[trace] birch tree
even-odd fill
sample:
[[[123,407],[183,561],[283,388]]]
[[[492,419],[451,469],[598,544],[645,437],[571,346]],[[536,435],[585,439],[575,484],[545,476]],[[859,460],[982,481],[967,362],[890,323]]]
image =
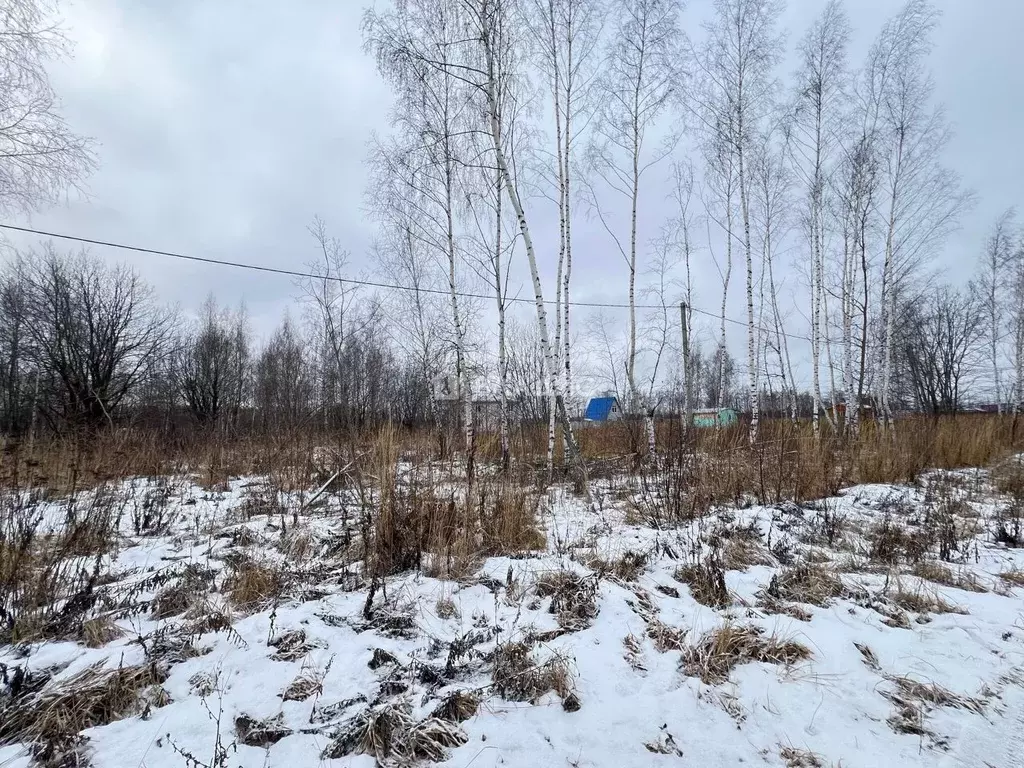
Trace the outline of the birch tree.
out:
[[[1013,253],[1009,271],[1011,278],[1011,309],[1009,321],[1009,331],[1013,340],[1013,361],[1016,391],[1012,408],[1016,427],[1016,419],[1024,407],[1024,231],[1018,235],[1016,248]]]
[[[463,42],[463,23],[448,0],[420,0],[401,4],[397,10],[380,15],[369,11],[365,21],[368,47],[375,53],[380,72],[399,94],[393,120],[404,142],[399,151],[386,156],[388,171],[400,179],[403,193],[416,212],[410,223],[410,234],[431,251],[443,267],[447,283],[456,357],[456,373],[465,434],[467,480],[473,484],[476,442],[473,420],[473,373],[467,354],[467,325],[460,299],[460,261],[457,224],[460,172],[465,161],[465,139],[471,126],[466,83],[460,72],[459,50]],[[413,44],[430,55],[409,55]]]
[[[889,390],[892,374],[896,300],[901,284],[957,224],[960,213],[970,204],[971,195],[961,190],[959,177],[941,164],[941,153],[952,136],[943,109],[932,104],[934,82],[926,67],[926,58],[931,49],[931,36],[938,22],[938,14],[926,0],[909,0],[900,13],[887,23],[869,53],[864,76],[875,128],[882,192],[881,206],[884,237],[879,324],[881,331],[877,390],[883,425],[891,427],[892,415]]]
[[[654,126],[666,113],[678,91],[682,75],[680,69],[684,48],[677,0],[619,0],[616,4],[614,23],[599,85],[600,107],[596,116],[595,141],[591,148],[591,159],[595,174],[606,188],[626,201],[629,225],[617,228],[599,197],[597,189],[592,190],[595,211],[626,265],[628,273],[629,335],[626,363],[626,381],[628,389],[628,412],[635,413],[641,403],[636,377],[637,347],[636,285],[640,242],[638,227],[641,187],[647,173],[668,157],[677,140],[677,132],[669,128],[662,140],[654,140]]]
[[[606,6],[605,0],[529,0],[530,18],[539,55],[538,68],[550,91],[554,129],[554,179],[559,217],[559,234],[558,285],[561,313],[556,322],[556,335],[561,335],[562,343],[561,355],[565,378],[565,399],[572,402],[571,326],[571,302],[573,193],[577,171],[578,142],[592,113],[597,54]]]
[[[1014,222],[1015,212],[1010,208],[998,218],[985,245],[979,286],[983,301],[989,359],[993,377],[993,386],[998,412],[1003,413],[1004,394],[1002,386],[1001,369],[1004,362],[1000,343],[1010,324],[1005,310],[1007,298],[1011,295],[1013,256],[1017,246]]]
[[[513,8],[512,0],[408,0],[395,9],[382,14],[368,13],[366,25],[368,43],[383,67],[396,66],[421,69],[425,77],[435,71],[466,86],[463,103],[473,107],[479,120],[470,124],[474,133],[484,132],[490,139],[487,160],[497,172],[517,223],[532,278],[540,344],[546,363],[546,373],[552,390],[556,392],[556,408],[565,433],[570,457],[578,472],[578,481],[596,511],[596,506],[589,492],[585,463],[579,453],[561,390],[536,251],[517,175],[502,138],[508,117],[501,104],[499,77],[515,78],[519,73],[500,70],[499,63],[505,48],[514,44],[510,33]],[[459,22],[459,36],[443,45],[441,52],[424,26],[436,27],[439,17]]]
[[[820,379],[825,271],[829,201],[827,197],[832,188],[828,181],[833,169],[845,104],[847,80],[846,52],[849,36],[849,25],[840,0],[829,0],[825,9],[809,30],[799,46],[800,66],[797,77],[791,118],[787,125],[787,145],[793,161],[792,165],[803,193],[802,216],[809,247],[808,275],[810,279],[812,393],[814,401],[812,421],[815,437],[820,435],[819,415],[822,409],[821,383]],[[848,361],[844,360],[844,372]]]
[[[724,146],[734,163],[742,231],[741,242],[746,262],[748,395],[751,413],[749,439],[752,444],[756,441],[760,417],[757,366],[757,328],[755,323],[752,212],[751,148],[774,108],[774,82],[772,73],[780,57],[782,41],[775,28],[782,6],[777,0],[716,0],[714,20],[708,25],[708,41],[705,55],[700,57],[702,73],[708,84],[706,91],[714,96],[708,103],[712,117],[708,124],[717,132],[724,132]]]
[[[761,236],[760,245],[762,265],[762,282],[767,288],[771,325],[764,329],[766,350],[770,346],[777,357],[783,393],[788,403],[791,421],[795,421],[797,416],[797,390],[789,350],[788,338],[779,299],[782,283],[776,281],[775,270],[776,250],[784,239],[790,226],[788,211],[791,205],[790,195],[792,180],[780,148],[768,135],[761,139],[753,166],[755,214]]]
[[[79,188],[96,164],[91,141],[78,136],[70,129],[60,113],[58,98],[50,85],[48,67],[51,63],[68,57],[71,48],[55,17],[56,3],[49,0],[5,0],[2,9],[2,31],[0,35],[0,210],[32,212],[44,205],[58,203],[69,190]]]

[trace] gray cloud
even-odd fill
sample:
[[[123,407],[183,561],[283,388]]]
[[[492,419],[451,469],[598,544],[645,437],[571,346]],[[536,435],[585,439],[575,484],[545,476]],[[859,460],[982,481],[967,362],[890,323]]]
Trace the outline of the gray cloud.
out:
[[[387,129],[390,96],[360,45],[361,0],[306,0],[300,3],[182,0],[176,2],[91,0],[66,7],[66,26],[77,47],[75,60],[55,66],[52,77],[73,128],[98,140],[101,166],[90,182],[90,197],[35,216],[31,223],[42,228],[196,254],[296,269],[316,255],[305,225],[319,213],[352,253],[355,268],[369,269],[368,251],[375,232],[364,211],[366,143],[372,131]],[[1018,146],[1024,115],[1017,96],[1024,91],[1024,70],[1018,64],[1018,33],[1024,26],[1024,5],[1016,0],[943,0],[944,17],[933,58],[938,93],[958,131],[946,159],[980,195],[980,202],[935,262],[954,279],[966,279],[990,221],[1021,197],[1024,157]],[[128,257],[167,299],[194,309],[211,290],[226,304],[245,299],[262,332],[270,328],[296,291],[288,279],[144,256]],[[582,300],[625,300],[625,270],[604,235],[579,215],[575,295]],[[849,0],[847,5],[855,30],[850,59],[856,66],[884,19],[898,8],[895,0]],[[824,0],[792,0],[784,18],[792,45],[824,4]],[[710,309],[718,305],[718,277],[705,257],[698,280],[698,303]],[[688,30],[697,37],[711,0],[694,0],[683,16]],[[651,196],[646,235],[653,235],[664,208],[656,190]],[[542,243],[552,238],[554,219],[546,209],[537,214]],[[791,269],[785,290],[799,296],[803,279]],[[740,290],[736,290],[731,315],[742,317]],[[791,60],[778,73],[785,78],[793,68]],[[125,255],[104,251],[104,258],[123,259]],[[803,321],[794,313],[792,322],[802,331]]]

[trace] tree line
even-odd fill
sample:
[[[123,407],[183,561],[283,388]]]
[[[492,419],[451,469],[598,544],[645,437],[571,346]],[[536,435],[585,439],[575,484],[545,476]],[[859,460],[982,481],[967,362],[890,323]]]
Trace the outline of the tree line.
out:
[[[193,319],[164,304],[134,271],[91,255],[58,252],[52,244],[5,256],[0,273],[0,427],[7,434],[60,433],[139,421],[234,431],[312,426],[363,429],[388,420],[414,425],[459,422],[471,468],[480,401],[494,401],[503,463],[508,463],[512,428],[521,421],[546,422],[551,463],[559,424],[569,460],[576,455],[573,425],[589,394],[607,390],[645,426],[652,451],[655,417],[705,407],[732,407],[747,412],[753,442],[763,415],[812,419],[816,431],[856,434],[866,412],[888,426],[901,410],[949,412],[974,399],[1017,411],[1024,400],[1024,235],[1009,210],[978,247],[977,275],[968,285],[950,286],[933,277],[934,257],[975,198],[942,159],[951,132],[926,63],[939,16],[928,0],[910,0],[882,25],[862,62],[848,60],[851,25],[842,0],[831,0],[791,47],[779,28],[782,0],[717,0],[701,29],[678,0],[408,0],[364,15],[364,45],[395,97],[390,131],[371,140],[367,202],[378,228],[371,264],[402,291],[371,291],[344,280],[359,274],[322,219],[311,222],[308,276],[295,285],[301,302],[267,339],[257,341],[245,309],[223,309],[212,296]],[[58,116],[44,65],[67,49],[43,2],[5,0],[6,23],[19,34],[0,37],[0,111],[0,180],[4,211],[35,211],[79,185],[96,163],[90,141],[75,136]],[[598,234],[624,287],[625,307],[580,311],[573,297],[574,275],[598,262],[577,247],[580,228]],[[717,274],[722,290],[711,321],[695,322],[694,277]],[[736,357],[727,342],[728,303],[738,289],[743,296],[745,345]],[[518,269],[527,273],[533,318],[516,309]],[[785,78],[779,71],[788,49],[796,53],[798,71]],[[809,370],[793,350],[807,344]],[[781,298],[796,289],[794,306]]]

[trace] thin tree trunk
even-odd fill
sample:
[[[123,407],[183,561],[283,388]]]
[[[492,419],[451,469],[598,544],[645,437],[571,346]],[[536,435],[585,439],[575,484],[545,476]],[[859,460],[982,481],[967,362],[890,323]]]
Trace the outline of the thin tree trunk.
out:
[[[692,383],[690,364],[690,351],[688,306],[685,302],[680,304],[680,315],[682,346],[682,369],[684,380],[684,394],[682,434],[685,441],[693,422]]]
[[[550,387],[557,392],[558,384],[552,347],[550,341],[546,309],[535,250],[530,230],[517,188],[512,178],[501,142],[500,121],[496,93],[494,55],[491,45],[491,31],[488,19],[489,0],[482,0],[480,18],[482,24],[481,37],[486,64],[486,81],[484,85],[492,142],[496,163],[518,223],[530,267],[533,285],[541,349],[547,364],[547,373]],[[566,435],[566,443],[578,474],[578,480],[593,512],[599,511],[590,489],[586,463],[579,450],[563,399],[556,394],[556,407]]]
[[[749,210],[749,204],[746,183],[743,146],[744,142],[742,116],[739,116],[738,122],[737,145],[738,176],[744,232],[744,244],[746,261],[747,281],[748,360],[748,384],[751,413],[751,419],[749,431],[749,441],[752,446],[756,442],[760,419],[759,394],[757,388],[756,354],[755,355],[753,264]]]

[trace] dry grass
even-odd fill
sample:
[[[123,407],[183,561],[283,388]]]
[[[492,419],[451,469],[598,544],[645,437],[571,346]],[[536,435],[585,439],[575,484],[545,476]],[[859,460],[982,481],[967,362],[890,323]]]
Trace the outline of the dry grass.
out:
[[[106,669],[102,661],[66,679],[43,688],[40,692],[15,699],[7,705],[0,720],[0,744],[27,743],[39,763],[46,765],[72,765],[81,742],[79,734],[84,729],[108,724],[141,712],[148,707],[165,705],[170,700],[160,686],[167,676],[163,669],[153,664]]]
[[[281,695],[282,700],[287,701],[304,701],[313,696],[321,694],[323,690],[322,680],[315,675],[309,674],[300,674],[289,684]]]
[[[99,648],[124,636],[124,631],[118,627],[110,616],[100,616],[82,622],[82,641],[88,648]]]
[[[896,520],[887,515],[867,532],[869,544],[869,556],[871,561],[889,566],[893,566],[902,562],[917,563],[922,559],[932,546],[932,541],[926,531],[912,532],[907,530]]]
[[[682,652],[686,647],[685,638],[687,633],[684,629],[670,626],[656,619],[652,619],[647,622],[646,634],[652,641],[655,647],[659,652],[664,653],[675,651]],[[627,650],[631,649],[627,643]]]
[[[922,683],[907,677],[891,676],[887,678],[895,687],[894,691],[883,693],[895,706],[895,712],[887,721],[896,732],[917,735],[924,735],[928,733],[925,723],[925,717],[929,709],[936,707],[947,707],[966,710],[978,714],[983,714],[983,702],[977,699],[956,694],[937,684]]]
[[[449,598],[442,598],[437,599],[435,606],[435,611],[438,617],[442,619],[457,619],[460,615],[458,608],[454,602]]]
[[[153,602],[152,609],[153,618],[162,619],[181,614],[194,607],[211,588],[214,580],[214,571],[190,562],[175,582],[160,591]]]
[[[553,690],[561,699],[566,710],[575,705],[578,710],[578,701],[572,683],[572,677],[568,662],[559,655],[540,662],[532,654],[529,646],[521,642],[509,642],[498,645],[495,651],[492,679],[495,692],[505,700],[536,703],[542,696]]]
[[[456,690],[446,696],[431,714],[431,718],[453,722],[460,723],[470,719],[476,715],[480,702],[478,695],[472,691]]]
[[[825,764],[820,756],[808,750],[804,750],[787,746],[780,749],[780,758],[785,762],[786,768],[824,768]]]
[[[281,597],[286,585],[284,574],[279,567],[266,561],[259,561],[244,557],[232,565],[230,574],[224,583],[224,589],[233,605],[246,612],[254,612],[260,610],[272,601]]]
[[[710,607],[719,608],[724,608],[730,605],[732,600],[725,583],[724,571],[720,561],[712,556],[700,563],[685,565],[678,568],[673,575],[676,580],[688,585],[692,596],[697,602]]]
[[[955,571],[951,568],[936,561],[925,560],[918,563],[911,569],[910,573],[919,578],[941,585],[977,593],[984,593],[990,590],[980,581],[974,572],[966,568],[960,568]]]
[[[744,536],[734,536],[725,540],[722,547],[721,557],[722,565],[725,570],[743,570],[751,566],[770,566],[775,564],[775,560],[759,538]]]
[[[598,556],[590,557],[585,563],[601,577],[611,577],[621,581],[632,582],[637,580],[647,566],[649,558],[647,554],[626,549],[620,556],[607,558]]]
[[[734,667],[743,664],[756,662],[788,666],[810,658],[812,654],[808,648],[795,640],[781,638],[775,635],[768,635],[759,627],[728,624],[706,634],[694,645],[687,647],[683,652],[682,667],[685,674],[699,678],[707,684],[725,683]]]
[[[769,584],[764,591],[764,597],[776,600],[786,600],[826,607],[832,600],[843,596],[846,591],[841,578],[833,571],[821,565],[809,565],[803,564],[790,568],[784,569],[774,574]]]
[[[1010,586],[1015,587],[1024,587],[1024,570],[1020,569],[1011,569],[999,573],[998,576],[1001,581]]]
[[[598,591],[599,579],[598,575],[586,576],[567,570],[557,570],[540,574],[536,587],[537,594],[541,597],[551,597],[550,612],[556,616],[559,626],[568,631],[578,631],[589,627],[599,610],[598,601]]]
[[[440,762],[448,758],[448,749],[463,745],[468,739],[454,721],[431,716],[419,722],[414,721],[409,702],[402,700],[394,700],[366,710],[342,727],[322,755],[323,759],[337,759],[353,754],[364,754],[373,757],[379,765],[410,765],[422,760]]]
[[[235,735],[237,743],[251,747],[266,748],[291,735],[292,730],[284,726],[283,713],[275,716],[261,719],[257,719],[245,714],[238,716],[235,720]]]
[[[966,608],[953,605],[940,596],[936,591],[928,589],[923,582],[919,582],[916,588],[905,588],[897,581],[895,588],[889,591],[887,595],[888,599],[902,610],[920,614],[934,613],[939,614],[967,614],[968,612]]]

